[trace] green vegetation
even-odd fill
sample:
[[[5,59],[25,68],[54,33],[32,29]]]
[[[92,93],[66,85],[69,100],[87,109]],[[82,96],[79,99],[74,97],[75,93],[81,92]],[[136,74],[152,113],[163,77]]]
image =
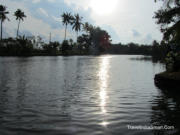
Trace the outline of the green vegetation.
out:
[[[163,34],[163,41],[162,41],[166,46],[167,44],[168,50],[167,55],[165,59],[166,63],[166,72],[156,75],[155,78],[156,82],[159,81],[167,80],[169,81],[171,80],[180,82],[180,18],[180,1],[178,0],[164,0],[164,5],[161,9],[156,12],[154,17],[157,19],[157,25],[158,23],[161,27],[161,31]]]
[[[164,3],[164,7],[163,7],[155,13],[154,19],[155,17],[157,20],[157,25],[158,23],[161,27],[161,32],[162,32],[164,36],[163,39],[166,43],[170,43],[179,44],[180,42],[180,19],[179,21],[180,13],[180,1],[178,0],[162,0]]]
[[[1,27],[1,41],[2,39],[2,35],[3,27],[3,23],[5,20],[9,20],[7,16],[8,13],[9,15],[9,12],[5,10],[7,10],[7,8],[5,6],[1,5],[0,6],[0,13]]]
[[[80,21],[82,21],[82,17],[78,16],[80,15],[78,14],[77,13],[73,19],[73,23],[72,21],[73,27],[71,28],[75,30],[77,34],[77,39],[78,37],[78,33],[81,29],[81,25],[82,25],[84,24]]]
[[[62,17],[63,26],[64,24],[65,26],[65,35],[64,40],[66,40],[66,36],[67,26],[68,24],[72,24],[73,16],[72,17],[71,13],[63,13],[61,17]]]
[[[87,23],[83,24],[82,22],[82,18],[79,14],[71,15],[71,13],[63,13],[61,16],[63,25],[65,25],[65,32],[64,41],[61,43],[57,42],[53,42],[45,43],[40,36],[36,37],[32,36],[32,37],[19,36],[19,34],[20,22],[23,21],[26,16],[24,12],[19,9],[17,9],[14,13],[14,17],[15,15],[17,22],[18,20],[17,34],[15,38],[2,39],[2,24],[6,19],[9,20],[7,16],[8,12],[6,7],[2,5],[0,5],[0,9],[1,29],[1,34],[0,51],[0,55],[3,56],[24,56],[45,55],[83,55],[96,54],[100,54],[103,52],[107,51],[107,49],[109,49],[111,43],[110,42],[110,37],[108,33],[104,30],[98,27],[93,26]],[[72,30],[76,30],[75,31],[77,35],[77,42],[75,42],[71,39],[67,40],[67,28],[68,24],[72,26]],[[82,29],[83,27],[82,35],[78,36],[78,31],[79,33]]]
[[[24,13],[24,11],[23,13],[20,9],[16,9],[18,10],[14,13],[14,15],[16,18],[17,21],[18,19],[18,24],[17,33],[17,38],[19,35],[18,32],[19,34],[20,21],[22,20],[23,21],[26,16]]]
[[[155,39],[151,45],[141,44],[142,45],[134,43],[122,44],[121,43],[112,45],[108,51],[110,54],[129,54],[134,55],[132,54],[141,55],[147,55],[151,56],[155,59],[163,61],[165,59],[168,49],[168,47],[162,43],[160,43],[162,44],[158,43]]]
[[[131,43],[125,44],[111,44],[111,37],[108,32],[102,29],[87,22],[83,23],[83,18],[78,14],[73,15],[67,12],[62,14],[62,22],[65,27],[65,31],[64,40],[60,43],[56,41],[54,42],[45,43],[40,36],[36,37],[32,36],[32,37],[19,36],[19,32],[20,22],[23,21],[26,16],[24,12],[18,9],[14,12],[14,17],[15,15],[17,22],[18,20],[17,34],[15,38],[2,39],[2,35],[3,31],[2,25],[5,20],[9,20],[7,16],[9,13],[6,7],[0,4],[1,33],[0,55],[5,56],[22,56],[45,55],[90,55],[95,54],[93,55],[100,54],[128,54],[149,55],[156,59],[161,60],[166,62],[167,71],[171,71],[171,72],[179,70],[180,60],[179,55],[180,57],[179,48],[179,37],[180,33],[179,29],[179,20],[180,10],[179,1],[175,0],[165,0],[164,7],[156,12],[154,18],[156,18],[158,23],[161,27],[161,31],[163,32],[164,36],[163,40],[159,43],[155,40],[151,45]],[[77,39],[75,43],[71,38],[67,37],[67,29],[68,25],[72,27],[70,28],[75,31],[77,35]]]

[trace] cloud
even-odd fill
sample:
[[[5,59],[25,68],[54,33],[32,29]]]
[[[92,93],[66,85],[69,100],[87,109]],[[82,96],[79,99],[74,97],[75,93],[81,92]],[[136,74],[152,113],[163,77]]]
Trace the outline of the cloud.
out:
[[[136,30],[134,29],[133,28],[132,33],[134,37],[138,37],[142,35]]]
[[[66,4],[77,10],[82,9],[87,10],[87,8],[90,12],[90,17],[95,23],[93,24],[100,26],[100,27],[104,25],[105,24],[111,26],[111,27],[118,35],[118,37],[121,37],[121,42],[125,43],[130,42],[145,43],[143,36],[139,36],[142,35],[146,35],[149,33],[154,36],[151,37],[157,40],[161,40],[162,36],[157,26],[152,18],[154,16],[154,12],[158,10],[160,7],[160,5],[156,3],[155,4],[153,0],[148,1],[140,0],[133,0],[135,1],[129,0],[122,0],[118,1],[116,8],[114,8],[114,11],[110,14],[103,14],[99,15],[99,14],[92,10],[92,8],[90,4],[92,0],[64,0]],[[117,35],[116,37],[112,36],[113,41],[117,40]],[[136,27],[137,31],[134,31]],[[111,36],[114,33],[110,33]],[[108,7],[107,9],[104,10],[108,10]],[[103,2],[102,5],[103,7]],[[99,8],[102,9],[104,8]]]
[[[55,21],[60,22],[62,21],[62,18],[53,16],[52,17]]]
[[[65,3],[69,6],[71,6],[75,8],[76,10],[80,9],[89,10],[87,9],[91,7],[89,6],[91,1],[92,0],[64,0]]]
[[[147,34],[144,39],[144,42],[147,43],[152,43],[153,39],[151,34]]]
[[[32,0],[32,3],[36,4],[37,3],[41,2],[41,0]]]
[[[7,34],[8,32],[8,36],[15,37],[16,35],[17,26],[18,22],[16,21],[14,15],[13,17],[13,13],[17,8],[21,8],[25,13],[27,17],[24,20],[24,22],[21,22],[20,27],[20,33],[25,34],[37,36],[39,35],[45,38],[46,42],[49,38],[49,34],[52,33],[52,39],[55,39],[59,41],[63,39],[64,37],[64,28],[55,29],[57,28],[55,28],[53,29],[50,24],[44,22],[44,21],[33,16],[30,9],[26,7],[27,6],[23,3],[19,3],[15,1],[13,2],[10,0],[6,0],[1,4],[8,5],[8,11],[10,11],[10,14],[7,16],[9,17],[11,21],[9,22],[5,21],[4,25],[3,23],[4,28],[4,32],[5,30]],[[72,36],[71,32],[67,31],[67,36],[70,37]],[[41,11],[45,16],[45,10],[42,10],[42,8],[38,10]],[[54,38],[57,37],[59,38]]]
[[[55,0],[46,0],[51,3],[55,3],[57,1]]]
[[[39,12],[46,16],[47,18],[49,16],[47,12],[42,8],[39,8],[38,11]]]
[[[49,32],[54,33],[51,35],[55,37],[59,40],[63,39],[64,35],[64,26],[62,25],[60,16],[62,13],[67,11],[73,13],[71,14],[78,13],[83,17],[83,22],[88,22],[96,26],[99,26],[106,30],[111,35],[113,42],[118,42],[126,43],[130,42],[143,43],[150,43],[152,38],[158,41],[161,40],[162,36],[157,25],[152,18],[154,15],[154,11],[158,10],[160,6],[152,0],[148,1],[142,0],[119,0],[117,4],[114,8],[112,13],[108,14],[98,14],[96,10],[93,10],[92,0],[43,0],[45,1],[39,0],[31,0],[33,1],[25,0],[1,0],[3,4],[8,6],[8,10],[12,13],[8,17],[12,20],[9,22],[5,22],[3,25],[7,31],[8,35],[12,36],[15,35],[17,27],[17,22],[12,14],[18,8],[23,10],[27,16],[20,26],[20,31],[27,31],[33,34],[38,35],[42,35],[47,38],[49,38]],[[68,27],[68,36],[74,37],[74,32],[72,32],[71,27]],[[109,10],[108,8],[103,10]]]

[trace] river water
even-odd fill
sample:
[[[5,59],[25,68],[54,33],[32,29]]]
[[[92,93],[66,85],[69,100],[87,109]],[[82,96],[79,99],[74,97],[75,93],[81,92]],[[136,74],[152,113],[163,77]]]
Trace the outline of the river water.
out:
[[[155,63],[141,59],[144,56],[112,55],[104,55],[100,56],[92,56],[52,57],[29,57],[25,58],[11,57],[0,57],[0,135],[76,135],[102,135],[134,135],[179,134],[180,124],[180,103],[178,99],[166,94],[155,86],[153,78],[155,74],[165,70],[165,66],[160,63]],[[162,129],[155,129],[154,126],[161,128]]]

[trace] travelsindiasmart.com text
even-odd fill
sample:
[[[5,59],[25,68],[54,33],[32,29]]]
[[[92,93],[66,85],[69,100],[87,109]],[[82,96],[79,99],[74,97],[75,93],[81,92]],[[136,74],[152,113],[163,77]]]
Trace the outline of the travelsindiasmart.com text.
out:
[[[143,125],[127,125],[127,128],[131,130],[173,130],[176,128],[173,126],[165,125],[157,126],[149,125],[151,126]]]

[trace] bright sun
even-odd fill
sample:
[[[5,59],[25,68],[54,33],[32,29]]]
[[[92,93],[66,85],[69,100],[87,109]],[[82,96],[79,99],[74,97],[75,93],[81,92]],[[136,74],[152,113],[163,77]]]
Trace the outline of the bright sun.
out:
[[[91,0],[91,1],[90,5],[93,11],[99,15],[105,15],[113,13],[113,12],[115,9],[117,5],[118,1],[119,0]]]

